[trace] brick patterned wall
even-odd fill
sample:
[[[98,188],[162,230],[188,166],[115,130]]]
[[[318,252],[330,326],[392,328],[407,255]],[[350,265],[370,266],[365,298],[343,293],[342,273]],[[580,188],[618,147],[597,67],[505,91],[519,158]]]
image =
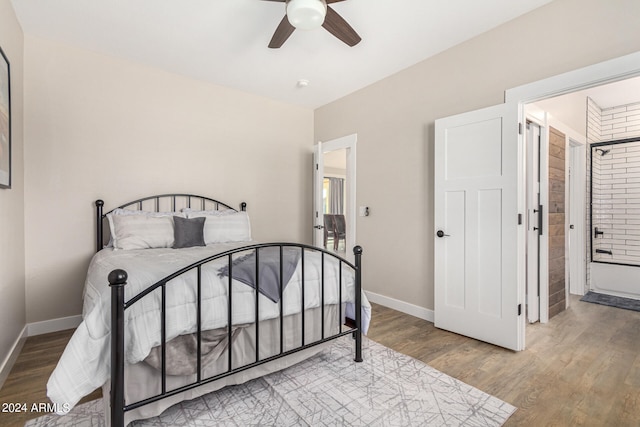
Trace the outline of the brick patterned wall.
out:
[[[594,261],[605,261],[629,264],[640,265],[640,141],[632,142],[601,147],[610,151],[603,155],[593,152],[593,226],[605,233],[593,240],[594,249],[599,249],[611,251],[613,255],[594,253],[593,257]]]
[[[626,105],[612,108],[602,109],[600,132],[600,141],[606,141],[632,138],[640,136],[640,103]]]
[[[593,260],[614,262],[627,264],[640,265],[640,141],[600,146],[603,150],[611,150],[603,155],[592,150],[593,176],[593,226],[605,233],[594,240],[594,249]],[[587,140],[588,144],[640,137],[640,103],[602,109],[592,100],[587,99]],[[591,254],[591,229],[588,229],[587,250]],[[610,250],[612,255],[595,253],[595,249]],[[588,161],[587,169],[591,168]]]

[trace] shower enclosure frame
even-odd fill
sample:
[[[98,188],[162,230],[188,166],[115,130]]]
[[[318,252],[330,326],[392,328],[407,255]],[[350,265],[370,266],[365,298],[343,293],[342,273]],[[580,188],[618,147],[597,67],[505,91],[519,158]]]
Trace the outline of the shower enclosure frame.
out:
[[[595,231],[593,222],[593,162],[594,154],[598,155],[595,150],[602,149],[601,147],[617,145],[635,142],[640,142],[640,137],[632,137],[630,138],[620,139],[595,143],[590,144],[590,155],[589,160],[590,164],[589,173],[589,225],[590,234],[590,262],[595,263],[614,265],[633,267],[640,267],[640,264],[635,264],[620,262],[597,260],[593,258],[596,250],[594,247]],[[599,154],[602,156],[605,154]]]

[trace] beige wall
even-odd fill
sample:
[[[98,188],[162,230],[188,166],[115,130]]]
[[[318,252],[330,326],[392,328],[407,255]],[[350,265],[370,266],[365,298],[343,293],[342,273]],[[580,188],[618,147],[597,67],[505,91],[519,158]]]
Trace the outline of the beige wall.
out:
[[[315,140],[327,140],[354,133],[358,133],[357,186],[357,204],[370,207],[371,216],[357,219],[357,241],[364,249],[364,286],[369,291],[433,310],[433,136],[435,119],[504,102],[504,90],[640,50],[640,2],[636,0],[555,0],[554,2],[344,98],[315,110]]]
[[[80,314],[83,280],[93,248],[93,200],[104,198],[108,208],[133,198],[159,192],[186,191],[214,196],[234,204],[247,200],[257,240],[309,240],[310,158],[313,140],[327,140],[358,132],[358,205],[371,206],[371,216],[358,219],[358,241],[365,249],[365,287],[372,291],[429,309],[433,308],[433,221],[432,216],[433,122],[437,118],[502,102],[508,88],[640,50],[639,3],[635,0],[556,0],[551,4],[331,104],[313,111],[196,81],[137,64],[29,36],[24,40],[25,119],[24,186],[22,180],[22,111],[14,120],[14,187],[0,192],[1,270],[3,293],[9,296],[0,302],[0,343],[13,342],[24,321],[33,322]],[[11,56],[17,94],[22,88],[22,35],[8,0],[0,0],[0,43]],[[22,96],[14,94],[14,109],[21,110]]]
[[[25,126],[26,240],[26,288],[27,322],[33,322],[80,314],[83,283],[94,246],[94,199],[103,198],[107,209],[142,196],[170,192],[188,192],[211,196],[236,206],[242,201],[247,201],[255,239],[305,241],[311,236],[310,218],[311,156],[313,141],[313,111],[276,102],[249,94],[200,82],[137,64],[33,37],[28,35],[25,39]]]
[[[19,337],[25,325],[25,290],[24,267],[24,197],[23,160],[23,34],[15,16],[10,0],[0,0],[0,45],[10,62],[12,130],[12,189],[0,189],[0,368]],[[2,372],[0,372],[0,385],[2,382]]]

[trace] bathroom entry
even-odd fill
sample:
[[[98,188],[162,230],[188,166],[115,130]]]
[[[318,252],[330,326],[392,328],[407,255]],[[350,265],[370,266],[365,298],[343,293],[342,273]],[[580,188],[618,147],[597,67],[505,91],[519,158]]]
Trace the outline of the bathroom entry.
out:
[[[620,244],[627,245],[627,238],[622,239],[620,232],[603,237],[608,225],[596,222],[620,212],[621,207],[604,202],[599,205],[603,210],[594,213],[594,224],[590,226],[591,216],[591,160],[595,161],[594,172],[597,177],[602,173],[597,167],[611,168],[616,165],[628,173],[638,173],[638,177],[628,176],[630,180],[640,179],[640,170],[633,171],[634,164],[618,156],[622,154],[609,151],[617,140],[640,138],[640,76],[596,86],[527,104],[527,114],[531,113],[539,123],[546,123],[558,128],[566,134],[566,171],[565,228],[566,280],[565,293],[580,295],[590,291],[640,299],[640,289],[628,289],[629,284],[637,283],[639,267],[607,262],[613,256],[603,251],[610,251],[615,254],[614,248],[604,246],[616,244],[620,255],[626,256],[627,250],[622,251]],[[635,200],[623,194],[640,182],[617,182],[620,177],[607,176],[613,181],[603,182],[593,178],[597,188],[611,193],[600,195],[608,200]],[[545,286],[541,274],[541,305],[546,299],[553,300],[552,295],[544,292],[552,285]],[[640,228],[640,219],[638,224],[626,223],[632,236],[635,227]],[[623,215],[637,215],[640,211],[630,211],[625,208]],[[615,183],[628,186],[624,188],[611,188]],[[540,321],[544,322],[544,307],[541,307]],[[542,257],[541,272],[545,272],[544,262],[547,257]],[[550,203],[543,201],[543,209]],[[627,162],[626,167],[622,168],[622,162]],[[629,203],[629,209],[633,209],[633,203]],[[615,223],[621,218],[612,218]],[[565,304],[570,301],[568,295]]]

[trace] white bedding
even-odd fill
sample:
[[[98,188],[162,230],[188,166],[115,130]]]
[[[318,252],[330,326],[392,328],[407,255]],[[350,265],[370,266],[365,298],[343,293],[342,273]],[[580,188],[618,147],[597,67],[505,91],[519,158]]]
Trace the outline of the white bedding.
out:
[[[84,396],[104,384],[110,377],[110,343],[111,293],[106,278],[113,269],[123,268],[129,275],[125,289],[126,300],[152,284],[181,268],[212,255],[247,245],[252,242],[242,242],[211,245],[177,250],[168,248],[135,250],[121,250],[105,249],[97,253],[91,261],[85,285],[83,321],[72,337],[48,382],[48,397],[59,407],[71,408]],[[155,291],[132,306],[125,311],[125,348],[126,362],[132,364],[142,361],[153,347],[160,344],[160,291]],[[195,332],[197,304],[195,271],[169,282],[166,288],[167,304],[167,341],[181,334]],[[202,273],[203,329],[225,328],[227,321],[227,299],[228,277],[219,277],[218,269],[226,264],[226,257],[203,266]],[[234,281],[232,286],[233,324],[251,323],[255,320],[254,289],[242,283]],[[305,308],[319,307],[320,303],[320,255],[306,251],[305,256]],[[300,312],[301,269],[300,264],[283,292],[283,310],[285,315]],[[325,257],[325,304],[336,304],[338,299],[338,262],[332,257]],[[260,294],[260,320],[279,317],[279,305]],[[353,302],[354,288],[353,272],[345,267],[343,271],[343,301]],[[367,331],[370,318],[370,306],[363,292],[363,332]]]

